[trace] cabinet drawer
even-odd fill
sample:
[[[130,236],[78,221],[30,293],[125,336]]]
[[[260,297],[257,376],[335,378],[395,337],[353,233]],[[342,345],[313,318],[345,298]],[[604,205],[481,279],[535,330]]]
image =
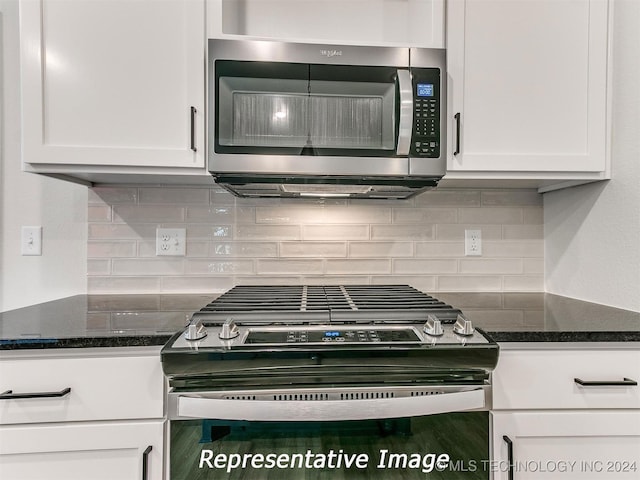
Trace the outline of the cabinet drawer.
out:
[[[0,470],[3,479],[20,480],[37,479],[58,480],[141,480],[161,480],[163,476],[163,440],[164,424],[163,420],[130,422],[85,423],[8,426],[0,427]]]
[[[493,376],[493,409],[526,409],[549,408],[553,409],[610,408],[640,409],[640,386],[628,384],[624,379],[640,382],[640,350],[502,350],[499,361]],[[605,382],[613,385],[587,385],[592,382]],[[580,385],[576,379],[584,381],[586,385]]]
[[[163,417],[163,403],[164,381],[159,354],[145,356],[64,357],[14,358],[0,359],[0,393],[10,391],[16,395],[24,394],[25,398],[0,399],[0,424],[34,423],[97,420],[159,418]],[[43,395],[55,392],[56,396]]]

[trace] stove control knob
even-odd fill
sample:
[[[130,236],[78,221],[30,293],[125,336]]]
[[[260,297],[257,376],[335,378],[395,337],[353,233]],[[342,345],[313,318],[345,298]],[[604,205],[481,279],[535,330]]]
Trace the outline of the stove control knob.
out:
[[[201,339],[207,336],[207,331],[204,325],[200,319],[198,321],[190,323],[187,327],[184,336],[186,340],[191,341],[196,341]]]
[[[473,323],[461,314],[458,314],[456,322],[453,328],[454,332],[462,336],[472,336],[475,330],[472,324]]]
[[[219,335],[218,335],[220,339],[225,340],[229,340],[234,338],[239,335],[239,331],[237,326],[232,318],[228,318],[224,323],[221,328]]]
[[[441,322],[435,315],[429,314],[427,317],[427,321],[424,325],[423,329],[426,334],[430,336],[440,336],[444,334]]]

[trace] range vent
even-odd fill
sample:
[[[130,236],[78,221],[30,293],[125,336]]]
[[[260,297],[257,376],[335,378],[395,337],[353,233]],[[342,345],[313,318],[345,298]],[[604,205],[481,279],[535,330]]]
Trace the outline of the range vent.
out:
[[[229,396],[225,396],[224,399],[229,400],[257,400],[257,399],[256,395],[231,395]]]
[[[426,387],[423,389],[407,388],[353,389],[343,390],[339,389],[333,390],[315,390],[283,391],[247,392],[227,393],[221,394],[219,398],[230,400],[253,401],[275,401],[298,402],[331,401],[372,400],[383,399],[402,398],[437,395],[447,393],[445,390],[439,387]],[[465,390],[464,386],[461,390]]]
[[[273,401],[314,401],[329,400],[329,395],[325,393],[311,393],[309,394],[287,394],[273,395]]]
[[[416,392],[411,392],[410,396],[412,397],[421,396],[425,396],[438,395],[443,393],[445,392],[439,391],[414,391]]]
[[[353,392],[341,394],[340,397],[341,400],[354,400],[373,399],[394,398],[395,396],[393,391],[377,391],[373,392]]]

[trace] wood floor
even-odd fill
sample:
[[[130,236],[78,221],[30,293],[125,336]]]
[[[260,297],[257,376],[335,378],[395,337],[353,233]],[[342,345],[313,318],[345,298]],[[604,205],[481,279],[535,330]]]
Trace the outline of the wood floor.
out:
[[[390,479],[487,480],[489,476],[486,465],[488,459],[489,419],[488,412],[469,413],[453,413],[408,419],[357,422],[321,423],[258,423],[195,421],[175,421],[171,423],[171,480],[232,479],[281,479]],[[224,454],[226,460],[230,454],[289,454],[305,454],[309,449],[313,455],[327,456],[331,450],[336,454],[341,450],[347,455],[368,454],[367,468],[361,469],[353,465],[348,468],[303,468],[297,464],[290,468],[253,468],[249,465],[232,469],[229,474],[224,464],[221,468],[198,467],[203,450],[214,459],[217,454]],[[448,454],[451,460],[446,469],[428,471],[431,458],[427,454]],[[379,468],[383,450],[389,451],[384,458],[388,459],[390,454],[405,454],[384,463],[384,468]],[[402,469],[404,458],[409,461]]]

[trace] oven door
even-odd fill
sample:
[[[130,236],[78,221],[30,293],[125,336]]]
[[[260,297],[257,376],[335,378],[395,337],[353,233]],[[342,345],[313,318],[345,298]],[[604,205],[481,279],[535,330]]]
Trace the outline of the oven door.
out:
[[[388,387],[373,389],[299,389],[288,391],[185,392],[169,394],[170,437],[170,480],[236,478],[320,479],[327,478],[391,478],[488,479],[489,439],[489,418],[487,408],[488,386],[457,386],[424,388]]]

